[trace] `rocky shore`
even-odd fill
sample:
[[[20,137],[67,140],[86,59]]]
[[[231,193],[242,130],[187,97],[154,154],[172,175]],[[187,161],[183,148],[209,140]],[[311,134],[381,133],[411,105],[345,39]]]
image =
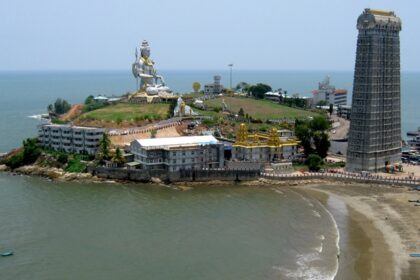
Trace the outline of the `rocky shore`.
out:
[[[104,180],[103,179],[93,176],[89,173],[70,173],[58,168],[43,167],[36,165],[28,165],[24,166],[11,170],[5,165],[0,165],[0,172],[10,172],[16,174],[44,177],[52,180],[61,181],[71,181],[88,182],[92,182],[96,181],[100,182]]]

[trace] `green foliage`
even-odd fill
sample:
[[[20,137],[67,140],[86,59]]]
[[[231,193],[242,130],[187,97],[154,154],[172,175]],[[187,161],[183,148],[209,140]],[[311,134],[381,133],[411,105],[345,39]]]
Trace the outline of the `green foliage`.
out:
[[[112,161],[117,164],[120,165],[121,165],[125,163],[125,160],[122,153],[120,148],[118,146],[113,157]]]
[[[68,162],[68,154],[64,153],[60,153],[57,158],[57,161],[62,164],[64,165],[65,164]]]
[[[310,154],[307,159],[306,162],[307,165],[310,171],[319,171],[323,162],[323,160],[319,155],[315,154]]]
[[[301,144],[304,149],[304,152],[306,156],[307,156],[312,153],[313,153],[312,142],[312,137],[311,132],[309,128],[309,126],[307,122],[299,122],[297,119],[296,123],[295,132],[296,137],[301,141]]]
[[[241,82],[237,84],[235,88],[236,91],[244,92],[248,92],[250,85],[248,83],[244,82]]]
[[[222,109],[221,107],[214,107],[213,110],[214,112],[218,113],[223,110]]]
[[[108,105],[102,108],[102,107],[96,110],[83,114],[79,119],[81,121],[87,120],[91,120],[107,122],[116,122],[119,117],[123,121],[130,121],[135,119],[135,118],[144,120],[151,119],[158,120],[166,118],[168,114],[168,109],[170,106],[170,104],[159,103],[153,104],[134,104],[121,103],[114,105]]]
[[[204,119],[202,122],[202,124],[208,127],[213,127],[217,125],[217,119],[213,118],[209,119]]]
[[[249,93],[254,97],[258,99],[261,99],[265,98],[265,93],[271,91],[273,91],[272,90],[271,86],[265,84],[259,83],[255,84],[257,85],[252,85],[248,87],[248,93]]]
[[[104,160],[110,160],[111,158],[110,150],[111,142],[108,135],[105,133],[104,133],[102,138],[99,143],[99,148],[97,154],[98,159],[103,161]]]
[[[78,155],[75,155],[68,163],[64,170],[67,172],[74,173],[83,173],[87,172],[87,164],[83,162],[82,161],[82,157]]]
[[[85,99],[84,105],[82,110],[84,113],[100,109],[105,107],[109,105],[107,103],[103,103],[97,102],[94,100],[94,96],[90,95]]]
[[[306,99],[296,96],[295,97],[285,98],[282,99],[282,103],[290,107],[305,108],[307,107]]]
[[[308,121],[296,120],[295,133],[297,137],[301,142],[302,147],[304,148],[304,152],[307,156],[313,153],[315,153],[324,159],[326,157],[330,144],[328,137],[327,130],[330,129],[330,124],[325,117],[321,116],[315,116],[312,120]]]
[[[192,86],[193,89],[195,93],[199,92],[200,88],[201,88],[201,84],[198,82],[194,82]]]
[[[317,153],[321,158],[325,158],[327,156],[329,147],[330,147],[330,142],[328,138],[328,134],[324,132],[320,131],[317,131],[313,133],[313,140],[315,147],[315,149]]]
[[[243,116],[245,115],[244,111],[245,110],[241,107],[239,111],[238,112],[238,116],[244,117]]]
[[[52,118],[51,121],[53,124],[66,124],[69,122],[60,119],[58,118]]]
[[[327,119],[323,116],[316,116],[310,121],[309,125],[312,130],[317,131],[324,131],[330,129],[331,126]]]
[[[325,100],[321,100],[315,105],[320,106],[327,106],[328,104],[329,103]]]
[[[174,100],[170,103],[170,105],[168,109],[167,118],[170,118],[174,116],[174,110],[177,104],[177,102],[178,101]]]
[[[94,100],[94,96],[93,95],[89,95],[85,100],[84,104],[87,105],[91,104],[95,102]]]
[[[29,138],[23,141],[23,150],[14,155],[5,161],[5,164],[9,167],[13,169],[17,168],[21,166],[34,163],[37,160],[41,153],[41,149],[38,145],[37,140],[36,138]]]
[[[35,162],[41,154],[41,150],[39,146],[36,138],[29,138],[23,141],[23,151],[24,163],[27,164],[31,164]]]
[[[23,151],[21,151],[11,157],[4,162],[9,168],[14,169],[19,167],[23,165],[24,165],[24,158]]]
[[[58,97],[54,103],[55,104],[52,104],[48,105],[48,111],[53,112],[57,114],[63,114],[69,111],[71,107],[71,106],[66,100],[59,98]]]

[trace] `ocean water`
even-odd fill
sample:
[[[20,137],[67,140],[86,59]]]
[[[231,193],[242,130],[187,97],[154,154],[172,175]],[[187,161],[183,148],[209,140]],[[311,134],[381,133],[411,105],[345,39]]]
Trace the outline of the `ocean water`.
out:
[[[167,187],[140,185],[57,183],[38,178],[0,174],[0,251],[14,250],[15,256],[0,260],[0,279],[227,279],[333,279],[338,267],[338,231],[334,221],[328,211],[316,200],[289,189],[238,187],[240,186],[201,187],[188,191],[180,191]]]
[[[0,259],[0,279],[332,279],[339,268],[339,275],[347,275],[347,279],[358,279],[353,272],[340,272],[336,254],[355,250],[349,241],[348,218],[344,206],[330,197],[324,205],[310,195],[291,189],[241,187],[236,185],[203,187],[184,192],[168,187],[141,185],[58,183],[42,179],[0,173],[0,251],[15,250],[15,256]],[[47,105],[60,96],[74,103],[83,101],[88,94],[119,95],[136,88],[130,72],[99,72],[11,73],[0,73],[0,153],[21,145],[22,139],[36,135],[38,120],[28,117],[44,113]],[[234,84],[240,81],[268,83],[275,88],[287,89],[289,94],[297,93],[308,95],[327,74],[331,76],[332,83],[338,87],[352,89],[352,72],[268,72],[234,71]],[[402,73],[402,110],[404,131],[420,126],[420,112],[417,101],[418,73]],[[211,81],[214,74],[222,74],[222,81],[228,81],[228,73],[221,71],[163,71],[168,85],[177,92],[188,92],[194,80],[203,84]],[[356,251],[349,259],[357,258]]]

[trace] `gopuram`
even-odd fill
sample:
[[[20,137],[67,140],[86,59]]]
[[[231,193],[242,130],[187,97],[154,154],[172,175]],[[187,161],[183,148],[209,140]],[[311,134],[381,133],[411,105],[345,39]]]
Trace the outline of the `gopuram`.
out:
[[[145,39],[140,46],[140,56],[138,56],[138,50],[136,47],[135,56],[135,61],[132,65],[132,71],[137,83],[137,87],[136,92],[131,95],[129,99],[129,103],[149,103],[170,102],[177,99],[177,97],[173,95],[171,90],[166,85],[162,76],[157,74],[157,72],[154,67],[154,61],[150,57],[150,47],[147,41]]]

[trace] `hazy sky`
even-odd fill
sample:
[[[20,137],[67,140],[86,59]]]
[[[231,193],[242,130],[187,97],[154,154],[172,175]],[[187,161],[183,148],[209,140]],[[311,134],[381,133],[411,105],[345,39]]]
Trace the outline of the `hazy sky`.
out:
[[[353,70],[357,35],[356,24],[357,17],[367,7],[394,10],[404,23],[401,35],[401,54],[402,70],[420,70],[420,0],[407,1],[387,0],[379,1],[343,0],[203,0],[54,0],[0,0],[0,70],[51,70],[130,69],[134,56],[134,50],[144,38],[148,40],[152,49],[152,56],[158,69],[225,69],[228,63],[233,62],[236,69],[329,70]]]

